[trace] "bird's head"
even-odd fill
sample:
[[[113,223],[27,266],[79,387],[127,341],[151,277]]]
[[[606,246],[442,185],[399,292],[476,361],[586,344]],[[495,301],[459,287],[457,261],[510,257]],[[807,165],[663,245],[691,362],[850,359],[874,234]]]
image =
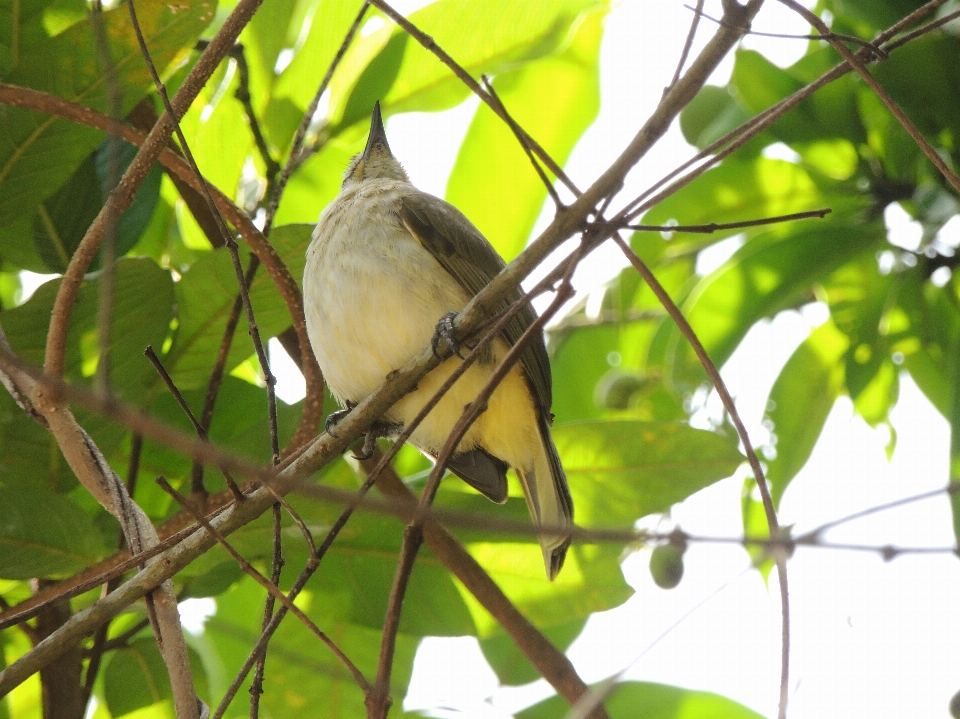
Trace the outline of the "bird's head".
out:
[[[390,179],[408,182],[409,178],[401,165],[392,154],[385,133],[379,101],[375,105],[373,110],[370,129],[366,145],[363,152],[353,157],[344,175],[342,190],[362,182],[377,179]]]

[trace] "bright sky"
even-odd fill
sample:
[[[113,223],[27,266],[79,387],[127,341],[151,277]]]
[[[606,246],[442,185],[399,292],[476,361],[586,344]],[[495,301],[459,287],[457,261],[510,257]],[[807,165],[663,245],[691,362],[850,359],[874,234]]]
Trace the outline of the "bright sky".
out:
[[[946,717],[948,700],[960,686],[960,624],[954,598],[960,594],[960,566],[951,555],[903,556],[886,563],[878,555],[807,548],[798,551],[788,564],[792,610],[791,718],[844,719],[851,717]],[[659,590],[649,577],[647,551],[626,558],[623,569],[636,594],[627,604],[592,619],[569,653],[582,677],[590,683],[626,669],[626,677],[719,692],[771,717],[776,716],[780,659],[780,602],[775,575],[767,588],[737,545],[693,545],[685,556],[685,576],[676,590]],[[900,401],[892,417],[899,438],[892,462],[885,461],[884,436],[853,416],[850,400],[838,401],[811,460],[782,498],[781,524],[796,524],[796,533],[855,511],[946,485],[949,426],[905,376]],[[573,153],[566,170],[582,187],[590,183],[627,144],[669,80],[691,16],[680,0],[631,0],[618,5],[608,18],[602,54],[602,114]],[[544,681],[522,688],[500,688],[473,638],[426,640],[419,651],[405,709],[432,709],[433,716],[499,719],[553,693]],[[801,313],[785,312],[753,329],[722,372],[757,445],[769,435],[760,425],[765,397],[782,364],[811,328],[824,319],[823,308],[811,307]],[[418,187],[443,197],[447,177],[476,102],[469,102],[447,113],[398,115],[387,122],[391,145]],[[830,531],[827,541],[905,546],[953,546],[948,503],[942,494],[936,499],[877,514]],[[736,537],[742,533],[738,512],[743,473],[703,491],[673,510],[672,519],[690,533]],[[691,154],[675,129],[633,173],[622,196],[629,197]],[[583,263],[574,282],[584,292],[612,276],[622,266],[618,251],[601,249]],[[809,30],[777,2],[768,2],[753,26],[758,30],[801,34]],[[801,55],[805,42],[751,37],[746,43],[784,66]],[[272,351],[281,396],[292,402],[303,392],[297,371],[283,365],[283,351]],[[730,245],[706,256],[701,269],[721,263]],[[727,62],[712,80],[724,84],[731,68]],[[413,0],[395,4],[406,13],[424,2]],[[707,0],[707,13],[720,16],[719,0]],[[701,39],[712,29],[706,22]]]

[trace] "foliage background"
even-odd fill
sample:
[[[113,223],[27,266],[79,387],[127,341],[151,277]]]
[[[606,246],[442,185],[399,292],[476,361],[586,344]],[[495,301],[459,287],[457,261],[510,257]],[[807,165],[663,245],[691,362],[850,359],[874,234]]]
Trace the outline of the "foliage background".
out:
[[[805,461],[836,398],[848,395],[860,416],[873,426],[889,425],[903,369],[949,420],[954,408],[957,284],[950,272],[957,243],[957,198],[861,82],[850,75],[827,88],[704,177],[647,213],[643,222],[726,222],[827,206],[834,210],[826,220],[752,229],[728,261],[703,278],[696,274],[696,254],[734,233],[635,235],[632,244],[678,301],[717,364],[730,357],[751,326],[763,318],[819,300],[831,315],[795,352],[772,389],[769,418],[778,442],[766,465],[778,500]],[[708,431],[685,426],[704,394],[702,370],[634,272],[627,270],[606,288],[600,316],[581,307],[569,327],[553,332],[556,436],[574,491],[580,525],[626,527],[733,473],[741,460],[735,436],[722,419]],[[236,292],[228,257],[214,249],[168,177],[155,169],[118,231],[114,324],[111,332],[112,388],[175,427],[188,425],[140,352],[152,343],[192,405],[197,407]],[[598,109],[597,59],[605,7],[588,3],[473,5],[446,0],[412,16],[474,74],[486,72],[516,119],[562,163]],[[56,281],[20,304],[18,271],[61,272],[103,195],[102,134],[4,106],[4,173],[0,181],[1,325],[22,358],[40,362]],[[0,399],[0,481],[3,485],[0,591],[11,605],[30,594],[26,578],[66,576],[111,553],[118,527],[77,485],[52,439],[4,394]],[[361,38],[339,70],[318,133],[323,148],[295,174],[280,206],[272,242],[298,278],[310,223],[336,191],[345,162],[362,144],[370,104],[380,97],[388,113],[449,108],[468,95],[425,53],[388,24]],[[357,10],[352,3],[267,3],[243,35],[254,107],[274,157],[282,157],[309,96]],[[516,605],[562,647],[573,640],[590,614],[622,604],[632,592],[618,566],[622,545],[579,545],[556,585],[542,582],[536,548],[515,538],[458,532]],[[304,600],[314,618],[344,638],[344,647],[361,664],[375,660],[401,524],[365,514],[353,520]],[[481,108],[458,151],[447,192],[508,259],[520,252],[547,195],[508,132]],[[3,81],[39,88],[105,111],[108,102],[85,34],[84,7],[61,0],[19,12],[21,33],[3,45]],[[515,685],[535,678],[490,618],[428,553],[419,562],[405,607],[395,673],[395,707],[400,705],[420,636],[475,635],[502,683]],[[257,633],[263,593],[216,549],[177,577],[181,596],[216,596],[219,610],[196,645],[201,690],[214,702]],[[235,64],[226,63],[182,123],[206,178],[241,202],[255,201],[263,167],[235,92],[239,77]],[[681,118],[685,138],[699,147],[808,81],[838,60],[834,51],[812,42],[805,58],[783,71],[752,51],[739,51],[729,86],[704,89]],[[949,31],[916,41],[874,71],[927,135],[956,166],[958,119],[945,88],[957,88],[957,34]],[[272,646],[264,713],[335,695],[327,716],[363,714],[362,696],[290,620]],[[211,433],[214,441],[263,463],[269,457],[263,394],[242,331],[234,344]],[[152,705],[163,677],[148,632],[109,652],[95,688],[103,717]],[[182,11],[139,3],[154,26],[150,44],[171,88],[181,79],[194,40],[211,34],[209,8],[199,3]],[[98,275],[86,282],[72,322],[67,377],[88,386],[98,361],[95,337]],[[753,716],[719,698],[658,686],[628,685],[608,709],[626,717],[648,701],[673,717],[699,702],[716,703],[725,716]],[[828,3],[835,29],[868,38],[917,4]],[[82,422],[122,475],[132,451],[129,430],[78,411]],[[262,274],[251,291],[264,336],[280,334],[291,322],[279,295]],[[147,441],[141,456],[142,476],[163,475],[189,489],[189,461]],[[150,82],[128,35],[126,55],[118,53],[126,113],[149,94]],[[439,503],[493,516],[524,517],[522,499],[497,509],[450,481]],[[919,222],[923,232],[913,247],[892,246],[881,217],[894,200]],[[265,518],[232,536],[250,560],[270,558],[269,524]],[[159,523],[177,508],[151,481],[141,481],[135,499]],[[328,526],[337,509],[299,498],[293,501],[312,527]],[[36,714],[36,688],[27,686],[0,707],[16,717]],[[342,459],[324,470],[318,481],[345,488],[356,487],[355,471]],[[415,452],[403,452],[397,468],[416,485],[427,465]],[[27,638],[13,629],[2,633],[7,663],[27,649]],[[742,523],[753,537],[766,531],[747,491]],[[307,559],[294,534],[285,533],[285,561],[296,567]],[[280,406],[281,431],[291,436],[300,408]],[[135,606],[111,625],[116,636],[143,615]],[[778,141],[797,153],[785,161],[762,151]],[[273,71],[285,45],[293,50],[282,73]],[[208,470],[207,489],[220,491],[223,478]],[[556,716],[559,710],[545,705],[529,715]],[[466,41],[458,32],[467,18],[474,31]],[[77,609],[96,598],[93,592],[74,601]]]

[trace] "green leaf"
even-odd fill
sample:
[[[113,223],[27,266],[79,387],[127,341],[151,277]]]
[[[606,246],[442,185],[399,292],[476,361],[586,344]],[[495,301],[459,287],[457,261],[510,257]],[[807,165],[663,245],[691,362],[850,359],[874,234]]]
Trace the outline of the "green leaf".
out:
[[[110,338],[110,374],[112,386],[121,396],[135,402],[142,402],[145,388],[154,384],[155,371],[142,354],[148,344],[160,348],[168,333],[173,307],[173,283],[169,273],[148,258],[123,258],[115,264],[113,308]],[[50,315],[60,283],[59,279],[44,283],[25,304],[0,314],[0,321],[14,350],[22,359],[38,364],[42,364]],[[96,330],[99,307],[99,274],[90,274],[81,286],[71,319],[67,342],[65,369],[68,378],[80,380],[91,375],[96,368],[97,356]]]
[[[707,85],[702,88],[693,99],[682,111],[680,117],[680,127],[686,141],[699,149],[703,149],[745,122],[749,117],[726,88]]]
[[[891,360],[891,333],[902,334],[908,320],[896,306],[896,296],[905,284],[919,281],[918,273],[895,273],[880,275],[875,257],[871,253],[838,269],[825,282],[824,289],[837,327],[850,339],[845,356],[845,384],[859,414],[872,426],[886,421],[891,407],[896,403],[899,388],[898,373]]]
[[[83,568],[106,555],[107,551],[103,537],[87,514],[67,498],[45,491],[25,487],[3,488],[4,501],[0,503],[0,577],[11,579],[63,576]]]
[[[154,639],[141,637],[111,653],[104,669],[104,697],[111,714],[118,717],[143,708],[162,703],[163,709],[158,708],[160,716],[173,716],[172,694],[168,672]],[[208,699],[206,676],[201,658],[196,652],[188,648],[195,686],[200,696]]]
[[[761,715],[728,698],[716,694],[645,682],[621,682],[603,704],[612,719],[632,719],[639,717],[646,719],[764,719]],[[551,719],[564,715],[568,708],[565,702],[557,695],[517,714],[517,719]]]
[[[176,285],[179,324],[172,345],[165,358],[166,367],[181,390],[203,386],[207,381],[223,337],[227,321],[237,296],[237,280],[232,260],[226,248],[220,248],[198,259]],[[274,336],[288,327],[291,321],[285,304],[269,276],[261,268],[250,287],[250,296],[262,340]],[[289,225],[274,229],[270,239],[295,278],[300,279],[305,265],[305,252],[313,228],[308,225]],[[242,318],[227,361],[228,372],[254,352],[252,344],[243,336],[246,320]],[[246,268],[249,254],[244,249],[240,254]]]
[[[110,141],[106,139],[95,152],[86,160],[60,189],[37,206],[33,219],[33,239],[38,255],[43,258],[49,271],[63,273],[89,226],[104,204],[108,189],[107,167]],[[157,165],[150,169],[131,206],[119,218],[114,234],[114,256],[123,256],[135,245],[146,228],[158,200],[162,173]],[[138,149],[126,143],[120,143],[119,172],[125,171]],[[100,268],[101,255],[99,252],[91,266],[92,271]]]
[[[484,542],[468,542],[468,549],[522,614],[538,627],[553,627],[619,606],[635,593],[623,576],[620,566],[623,548],[614,544],[592,545],[574,543],[568,551],[563,569],[553,582],[546,580],[541,549],[531,536],[523,542],[512,541],[501,534]],[[461,593],[472,614],[478,638],[492,637],[501,631],[498,623],[464,587]],[[513,503],[517,519],[520,512],[526,512],[525,503],[518,497]],[[502,507],[495,507],[493,516],[503,516]]]
[[[874,72],[875,76],[922,133],[936,144],[943,143],[937,137],[944,131],[955,140],[946,142],[947,148],[956,152],[954,142],[960,135],[960,107],[950,99],[950,95],[960,88],[960,70],[952,60],[960,58],[960,50],[956,37],[934,34],[919,38],[914,42],[892,54],[889,62],[879,63]]]
[[[275,77],[275,69],[280,52],[285,47],[293,46],[297,41],[304,20],[303,16],[307,3],[300,0],[276,0],[261,5],[241,34],[239,41],[243,45],[250,74],[249,87],[251,98],[256,103],[255,108],[262,109],[269,97]],[[324,24],[324,19],[317,17],[321,11],[314,9],[313,16],[314,23]],[[305,51],[306,43],[300,47],[297,55]]]
[[[884,230],[877,223],[855,226],[840,223],[820,224],[798,224],[787,235],[774,231],[753,238],[737,251],[728,262],[700,282],[682,306],[682,310],[714,363],[719,367],[727,360],[752,325],[758,320],[795,305],[811,292],[818,280],[853,257],[876,245],[885,238]],[[702,369],[676,328],[669,325],[668,351],[685,359],[685,367],[696,376],[702,376]]]
[[[631,526],[639,518],[657,512],[662,512],[696,492],[731,474],[744,458],[729,441],[712,432],[695,429],[683,423],[624,421],[571,422],[554,428],[553,435],[568,478],[576,509],[578,523],[584,526]]]
[[[236,198],[245,161],[253,149],[254,143],[252,133],[242,105],[234,96],[238,82],[236,78],[228,86],[221,88],[224,94],[214,99],[213,104],[194,103],[181,121],[181,125],[199,168],[206,180],[230,198]]]
[[[409,19],[452,55],[459,65],[473,76],[503,72],[525,62],[557,52],[567,42],[580,14],[598,3],[593,0],[541,0],[537,2],[516,3],[511,0],[441,0],[412,13]],[[369,51],[364,45],[382,46],[377,56],[361,69],[345,62],[342,76],[331,90],[333,98],[343,98],[329,113],[335,127],[334,134],[359,122],[365,123],[375,101],[380,100],[386,114],[417,110],[435,111],[453,107],[466,97],[469,91],[446,66],[400,29],[387,27],[388,39],[384,45],[383,35],[376,33],[358,43],[355,56],[362,59]]]
[[[447,186],[446,199],[466,214],[508,262],[524,247],[546,197],[546,189],[510,128],[481,102],[461,147]],[[581,22],[570,44],[561,54],[537,60],[516,71],[499,75],[493,83],[497,93],[515,121],[533,137],[560,166],[564,164],[576,142],[599,112],[599,81],[598,62],[604,12],[592,12]]]
[[[43,426],[29,418],[5,390],[0,395],[0,475],[4,493],[41,487],[46,490],[61,494],[69,491],[77,486],[77,481],[62,454],[54,438]]]
[[[553,411],[559,426],[566,422],[602,418],[605,409],[595,400],[595,389],[600,381],[612,368],[609,360],[610,354],[617,349],[620,336],[617,326],[609,325],[580,327],[562,334],[551,361],[553,377]],[[555,340],[551,336],[551,345]]]
[[[786,487],[808,460],[834,403],[844,388],[844,365],[842,360],[849,343],[848,337],[838,330],[831,320],[813,331],[788,360],[773,386],[769,395],[767,416],[773,423],[777,438],[777,456],[767,464],[767,478],[770,483],[774,504],[778,505]]]
[[[293,59],[275,81],[268,115],[276,111],[276,100],[283,98],[291,102],[301,115],[314,96],[324,75],[339,49],[362,4],[359,0],[344,2],[340,0],[321,0],[312,14],[308,33]],[[380,50],[376,45],[377,37],[387,38],[390,32],[387,28],[385,33],[357,37],[334,76],[331,87],[333,99],[342,97],[338,82],[351,73],[351,69],[360,70],[351,64],[358,60],[358,45],[374,52]],[[261,31],[257,25],[255,31],[277,35],[275,27],[265,28]],[[259,11],[250,27],[256,23]],[[368,11],[367,22],[373,12]],[[363,64],[371,58],[365,57]]]
[[[11,107],[3,107],[4,132],[0,146],[0,226],[11,222],[60,187],[103,139],[102,132],[37,112]],[[59,95],[63,98],[107,113],[110,107],[108,87],[99,63],[90,20],[85,20],[43,43],[43,52],[33,52],[24,58],[4,81]],[[216,3],[212,0],[194,0],[175,5],[159,0],[147,0],[137,4],[139,20],[156,66],[164,78],[171,72],[213,16]],[[103,14],[103,18],[122,95],[121,110],[124,115],[154,86],[130,24],[127,7],[119,7]]]

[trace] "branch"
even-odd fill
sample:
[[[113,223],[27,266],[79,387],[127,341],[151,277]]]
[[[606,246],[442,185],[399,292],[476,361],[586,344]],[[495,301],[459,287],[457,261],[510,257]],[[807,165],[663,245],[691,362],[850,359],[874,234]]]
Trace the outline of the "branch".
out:
[[[0,370],[18,389],[19,393],[28,397],[32,406],[43,416],[64,457],[80,482],[100,504],[118,520],[134,555],[159,544],[159,538],[150,519],[134,501],[93,440],[76,421],[68,406],[53,392],[8,361],[8,343],[0,327]],[[197,700],[185,642],[180,624],[176,598],[172,581],[167,580],[157,586],[151,597],[151,607],[156,623],[154,627],[158,645],[169,673],[178,715],[186,719],[197,718]],[[147,564],[163,563],[154,557]],[[54,631],[49,637],[55,637],[60,631]],[[72,643],[63,650],[72,648]]]

